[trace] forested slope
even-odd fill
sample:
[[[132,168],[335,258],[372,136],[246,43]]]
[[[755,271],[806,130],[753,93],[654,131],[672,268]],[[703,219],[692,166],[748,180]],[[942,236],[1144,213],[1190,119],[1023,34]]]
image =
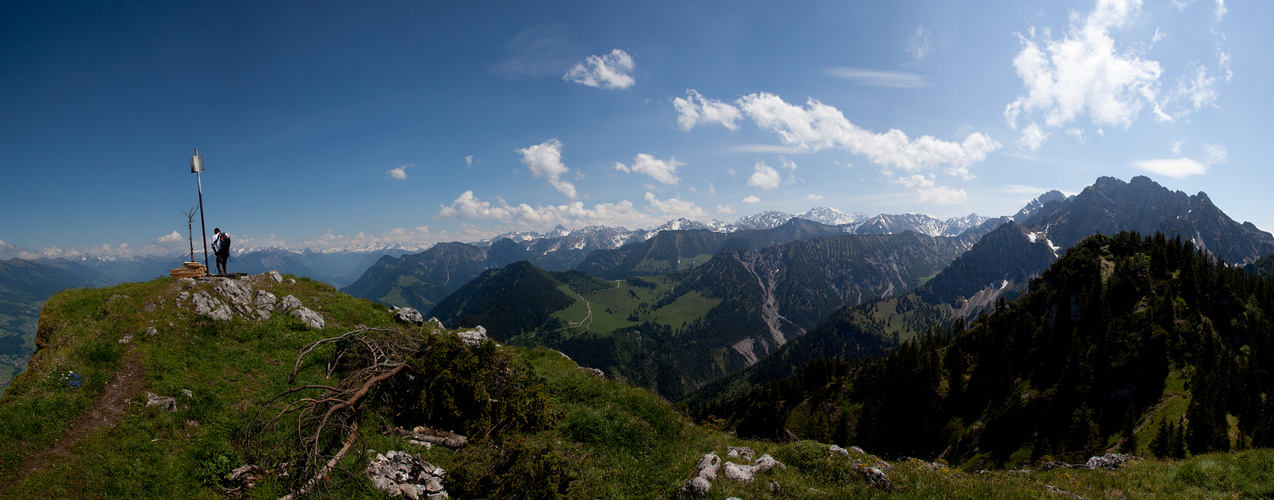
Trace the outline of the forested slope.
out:
[[[1032,283],[1029,291],[1012,303],[1001,300],[987,314],[906,343],[888,356],[861,361],[834,359],[810,363],[793,376],[759,386],[745,395],[705,404],[697,410],[702,418],[723,418],[742,435],[778,437],[790,430],[799,436],[860,445],[892,455],[942,458],[954,462],[1009,466],[1053,460],[1075,461],[1109,449],[1141,455],[1174,456],[1274,445],[1274,322],[1274,282],[1219,262],[1181,239],[1123,233],[1113,237],[1097,235],[1083,240]],[[863,334],[850,328],[845,336]]]

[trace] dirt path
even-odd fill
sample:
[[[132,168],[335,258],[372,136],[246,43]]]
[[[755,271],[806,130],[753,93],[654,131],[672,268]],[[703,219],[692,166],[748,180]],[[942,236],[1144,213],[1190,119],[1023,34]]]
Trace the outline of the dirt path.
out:
[[[576,293],[578,297],[585,302],[587,310],[586,316],[578,322],[568,322],[568,326],[556,331],[560,331],[577,328],[584,328],[583,332],[587,333],[592,323],[593,315],[591,308],[591,303],[581,294]],[[604,291],[609,291],[619,288],[620,284],[623,280],[616,280],[615,287]],[[592,292],[596,294],[600,292]]]
[[[123,414],[128,406],[125,399],[137,397],[145,387],[145,372],[140,362],[140,355],[137,349],[129,348],[123,357],[121,367],[116,373],[116,380],[108,384],[105,389],[92,404],[85,415],[71,425],[64,436],[51,447],[37,452],[26,458],[19,470],[19,479],[25,479],[44,468],[54,457],[69,458],[74,457],[73,449],[92,431],[99,428],[114,426]],[[4,493],[9,487],[0,487],[0,497],[4,497]]]

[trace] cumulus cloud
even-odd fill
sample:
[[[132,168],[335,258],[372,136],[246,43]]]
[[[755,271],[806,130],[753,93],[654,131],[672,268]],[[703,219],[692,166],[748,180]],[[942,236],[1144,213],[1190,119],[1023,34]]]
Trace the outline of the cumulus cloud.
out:
[[[742,203],[758,203],[762,200],[759,197],[752,195],[746,197],[741,200]]]
[[[923,136],[913,140],[900,130],[894,129],[878,134],[854,125],[836,108],[812,99],[808,100],[805,107],[789,104],[776,95],[767,93],[755,93],[741,97],[738,102],[742,111],[759,126],[777,132],[783,144],[807,151],[816,151],[829,148],[839,148],[869,157],[872,161],[887,169],[897,168],[909,172],[942,167],[946,173],[972,179],[968,166],[984,160],[988,153],[1000,147],[999,143],[980,133],[971,133],[960,143],[939,140],[931,136]]]
[[[645,198],[650,207],[657,213],[667,218],[678,218],[682,217],[690,219],[701,219],[707,214],[699,207],[695,203],[677,198],[672,198],[661,200],[656,197],[653,193],[647,192]]]
[[[639,210],[632,202],[625,200],[615,203],[601,203],[588,207],[578,201],[561,205],[533,206],[526,204],[511,205],[498,197],[495,203],[478,199],[471,190],[463,193],[449,205],[442,205],[435,217],[440,218],[500,220],[511,226],[525,229],[544,230],[560,225],[575,227],[593,225],[649,227],[662,223],[671,218],[684,217],[692,219],[702,219],[707,213],[694,203],[680,198],[659,199],[655,194],[647,192],[644,198],[648,205]]]
[[[737,130],[738,126],[736,122],[741,119],[742,115],[738,108],[718,100],[704,98],[694,89],[686,90],[687,98],[683,99],[679,97],[673,99],[673,104],[678,113],[678,123],[681,129],[687,131],[700,124],[718,123],[730,130]]]
[[[764,190],[772,190],[778,188],[781,184],[782,180],[778,171],[762,162],[758,162],[754,167],[754,172],[750,177],[746,183],[750,186],[757,187]]]
[[[1022,136],[1018,142],[1020,146],[1031,151],[1035,151],[1039,149],[1045,140],[1048,138],[1049,134],[1044,132],[1036,123],[1032,123],[1022,130]]]
[[[1135,161],[1133,165],[1139,169],[1160,175],[1183,179],[1193,176],[1206,174],[1211,166],[1227,163],[1229,154],[1225,147],[1213,144],[1203,144],[1201,156],[1198,160],[1184,157],[1165,159],[1155,159]],[[1180,145],[1174,143],[1174,152],[1179,149]]]
[[[624,172],[634,172],[648,175],[658,181],[665,184],[675,184],[680,180],[675,174],[678,167],[686,164],[678,162],[673,157],[666,161],[656,159],[651,155],[643,153],[635,156],[633,165],[630,167],[618,162],[613,166],[616,170]]]
[[[472,167],[474,163],[474,159],[473,155],[466,155],[465,158],[466,168],[468,168]]]
[[[737,210],[731,205],[717,205],[716,209],[717,213],[724,215],[732,215],[737,213]]]
[[[1110,31],[1128,25],[1141,5],[1141,0],[1098,0],[1096,7],[1084,18],[1073,14],[1071,25],[1062,39],[1050,39],[1046,29],[1043,38],[1037,40],[1033,28],[1029,37],[1019,35],[1022,48],[1013,61],[1014,68],[1027,88],[1027,93],[1007,105],[1004,114],[1007,123],[1015,129],[1019,115],[1042,111],[1046,126],[1059,128],[1086,114],[1095,125],[1114,125],[1128,127],[1145,104],[1151,104],[1158,119],[1172,120],[1155,102],[1163,69],[1157,61],[1145,60],[1132,53],[1118,51]]]
[[[967,193],[962,189],[958,190],[936,185],[932,175],[926,176],[916,174],[911,176],[901,177],[897,180],[916,194],[918,202],[930,202],[942,204],[958,204],[967,202]]]
[[[828,69],[827,73],[831,76],[847,80],[860,85],[877,87],[898,88],[917,88],[928,87],[932,85],[926,78],[918,74],[899,71],[879,70],[851,67],[834,67]]]
[[[162,243],[183,241],[187,239],[182,234],[177,231],[173,231],[172,233],[158,238],[155,240]],[[1,244],[0,247],[4,247]]]
[[[558,139],[554,138],[537,145],[515,150],[522,155],[521,162],[526,165],[533,176],[539,178],[546,178],[557,190],[573,200],[577,198],[576,186],[559,178],[570,171],[561,160],[562,143]]]
[[[408,177],[405,172],[406,169],[414,166],[410,164],[405,164],[398,167],[388,170],[386,173],[390,178],[398,180],[404,180]]]
[[[634,62],[631,56],[622,50],[614,48],[611,53],[602,56],[594,55],[590,56],[582,63],[578,63],[563,76],[563,80],[581,84],[592,87],[601,87],[609,89],[622,89],[627,88],[635,84],[635,79],[630,75],[634,68]]]

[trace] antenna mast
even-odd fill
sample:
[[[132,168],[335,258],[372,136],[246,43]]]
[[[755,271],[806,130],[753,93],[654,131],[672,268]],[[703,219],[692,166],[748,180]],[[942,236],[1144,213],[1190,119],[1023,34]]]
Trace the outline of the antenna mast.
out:
[[[196,147],[195,155],[190,158],[191,172],[197,174],[198,189],[199,195],[199,209],[201,221],[201,234],[204,248],[205,266],[206,270],[208,267],[208,248],[206,234],[206,229],[202,199],[201,173],[204,169],[203,159]]]

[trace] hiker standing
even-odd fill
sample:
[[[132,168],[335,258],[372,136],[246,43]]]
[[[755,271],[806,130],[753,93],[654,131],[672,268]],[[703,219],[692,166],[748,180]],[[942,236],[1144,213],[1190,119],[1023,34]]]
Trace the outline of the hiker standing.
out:
[[[213,248],[216,258],[216,265],[219,276],[227,274],[226,269],[226,264],[230,253],[231,241],[228,234],[221,232],[219,228],[214,228],[214,237]]]

